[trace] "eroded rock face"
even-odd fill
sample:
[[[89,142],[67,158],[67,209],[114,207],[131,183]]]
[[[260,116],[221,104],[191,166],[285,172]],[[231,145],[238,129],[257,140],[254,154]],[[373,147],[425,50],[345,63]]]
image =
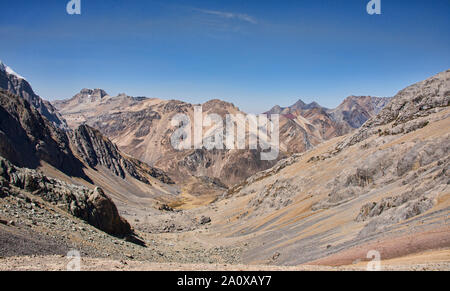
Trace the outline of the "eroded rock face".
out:
[[[6,158],[14,164],[21,167],[36,168],[39,164],[41,160],[46,162],[70,176],[82,177],[88,180],[83,171],[83,165],[73,154],[70,148],[69,142],[66,132],[56,127],[45,118],[27,101],[0,88],[0,155]]]
[[[308,225],[309,217],[317,217],[316,222],[320,222],[325,213],[332,215],[336,212],[349,210],[351,224],[358,224],[362,227],[354,234],[357,240],[366,240],[400,227],[407,228],[410,222],[418,223],[447,215],[448,207],[443,205],[450,183],[449,169],[450,141],[450,133],[441,126],[448,126],[449,110],[448,106],[449,92],[449,70],[419,84],[419,88],[415,85],[413,91],[403,90],[412,93],[407,96],[400,94],[392,100],[393,104],[404,104],[398,108],[389,105],[382,110],[379,116],[370,120],[357,132],[342,143],[336,143],[317,156],[313,155],[307,159],[289,158],[293,162],[281,161],[280,165],[287,164],[288,169],[279,174],[278,166],[250,177],[246,182],[231,188],[228,192],[228,197],[250,196],[246,209],[239,213],[238,218],[251,221],[255,217],[264,216],[273,220],[265,226],[277,233],[277,227],[284,227],[277,223],[275,212],[280,218],[291,210],[293,214],[304,206],[308,211],[303,224]],[[376,123],[372,121],[387,117],[387,123]],[[309,245],[313,248],[324,236],[319,238]],[[288,232],[296,227],[290,226],[284,229]],[[371,128],[367,124],[373,124]]]
[[[100,100],[106,96],[107,96],[107,94],[104,90],[100,89],[85,89],[87,88],[80,90],[80,93],[75,96],[80,102],[84,102],[87,103],[92,102],[98,100]]]
[[[117,237],[125,238],[133,235],[133,231],[129,223],[120,216],[114,203],[103,191],[100,187],[90,191],[87,187],[73,185],[65,183],[56,179],[49,178],[35,170],[19,168],[13,165],[5,159],[0,156],[0,186],[2,193],[6,193],[9,195],[19,195],[19,190],[24,190],[42,198],[44,200],[54,204],[71,214],[87,222],[97,228]]]
[[[394,125],[405,123],[416,118],[426,116],[434,112],[432,109],[449,106],[450,104],[450,69],[428,79],[410,86],[399,92],[387,106],[375,117],[368,123],[366,127],[376,126],[386,124],[395,121]]]
[[[121,156],[115,145],[106,139],[97,131],[85,125],[81,125],[74,131],[71,139],[81,157],[93,168],[100,164],[111,170],[114,174],[123,178],[125,177],[125,172],[121,164],[122,157]]]
[[[386,185],[401,181],[403,185],[418,185],[421,179],[425,176],[424,169],[430,167],[430,172],[444,171],[448,175],[446,168],[448,165],[448,157],[450,153],[450,135],[445,136],[431,141],[396,145],[386,149],[378,151],[364,158],[361,158],[357,165],[356,169],[348,169],[335,177],[333,182],[328,185],[332,188],[327,199],[321,201],[313,206],[313,210],[326,209],[336,206],[363,195],[371,192],[381,185]],[[395,207],[405,203],[411,200],[418,199],[421,193],[413,189],[411,189],[397,197],[392,197],[383,201],[375,203],[377,205],[368,204],[362,207],[360,215],[357,220],[364,221],[369,218],[376,216],[389,208]],[[440,183],[446,184],[445,175],[435,179],[435,184],[431,183],[428,185],[430,189]]]
[[[129,175],[145,183],[150,184],[150,183],[145,174],[153,177],[167,184],[173,184],[172,179],[159,169],[156,169],[136,160],[123,156],[115,144],[101,134],[98,130],[86,125],[80,125],[77,129],[70,133],[72,143],[73,143],[79,155],[90,167],[94,168],[98,165],[104,166],[113,172],[117,176],[124,178]]]
[[[18,167],[37,168],[43,160],[68,175],[82,178],[89,182],[92,182],[83,172],[84,164],[73,154],[75,153],[89,166],[94,168],[98,165],[106,166],[114,175],[124,178],[128,175],[150,185],[148,177],[153,177],[167,184],[173,184],[172,179],[162,171],[132,158],[126,157],[120,153],[115,144],[105,137],[98,131],[84,124],[74,131],[68,130],[62,130],[56,127],[45,118],[27,101],[21,97],[0,89],[0,154]]]
[[[385,213],[389,210],[403,206],[403,211],[397,211],[398,221],[407,219],[411,217],[416,216],[422,213],[431,208],[434,204],[433,200],[428,197],[423,196],[423,193],[419,193],[416,191],[408,191],[398,196],[385,198],[378,202],[372,202],[362,206],[360,212],[355,220],[358,221],[365,221],[371,219],[369,218],[378,217]]]

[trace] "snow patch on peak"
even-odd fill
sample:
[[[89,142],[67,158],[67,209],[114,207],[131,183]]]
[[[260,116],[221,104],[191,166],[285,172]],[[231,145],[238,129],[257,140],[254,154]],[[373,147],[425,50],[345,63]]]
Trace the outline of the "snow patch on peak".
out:
[[[0,60],[0,71],[6,72],[7,74],[16,76],[17,78],[25,80],[25,78],[21,76],[14,71],[8,66],[5,64]]]

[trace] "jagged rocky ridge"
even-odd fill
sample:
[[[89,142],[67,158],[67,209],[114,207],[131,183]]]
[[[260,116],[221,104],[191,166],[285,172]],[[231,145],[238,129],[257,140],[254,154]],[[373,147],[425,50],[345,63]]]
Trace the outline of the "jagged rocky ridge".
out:
[[[51,103],[47,101],[40,98],[33,90],[30,84],[26,80],[15,73],[7,66],[0,61],[0,88],[12,93],[21,97],[27,101],[40,112],[43,116],[49,120],[52,124],[61,129],[68,129],[67,123],[58,111],[54,107]]]
[[[0,154],[18,166],[32,168],[37,168],[42,160],[46,162],[70,176],[80,177],[88,181],[92,182],[83,172],[84,164],[73,154],[75,153],[90,167],[94,168],[98,165],[102,165],[109,169],[114,175],[124,178],[127,174],[145,183],[150,184],[147,175],[169,184],[173,183],[172,179],[162,171],[130,157],[126,157],[120,153],[115,145],[97,131],[84,125],[72,131],[68,127],[66,122],[52,105],[35,94],[29,83],[22,77],[0,61],[0,138]],[[85,89],[80,94],[79,99],[88,102],[100,99],[106,96],[106,92],[98,89],[94,90]]]
[[[0,88],[0,155],[6,158],[17,166],[31,168],[35,168],[39,166],[41,160],[46,162],[70,176],[81,177],[89,181],[83,171],[83,165],[73,154],[70,148],[70,142],[65,132],[51,124],[47,119],[42,117],[40,113],[24,99]]]
[[[150,182],[145,176],[147,175],[155,178],[166,184],[172,184],[174,183],[170,177],[161,170],[151,167],[135,159],[124,157],[119,151],[116,145],[102,135],[98,130],[86,125],[80,125],[77,129],[69,133],[71,140],[75,147],[79,156],[91,167],[94,168],[98,165],[104,166],[113,172],[118,177],[125,178],[127,174],[145,183],[150,184]]]

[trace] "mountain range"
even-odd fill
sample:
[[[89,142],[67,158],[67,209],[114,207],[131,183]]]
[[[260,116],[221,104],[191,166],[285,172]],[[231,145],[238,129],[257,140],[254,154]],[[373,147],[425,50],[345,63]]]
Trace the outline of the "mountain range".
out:
[[[111,96],[101,89],[83,89],[71,99],[49,102],[36,95],[28,81],[0,62],[0,234],[0,257],[7,257],[0,269],[10,267],[10,257],[31,255],[42,264],[65,266],[63,255],[70,249],[78,249],[99,268],[148,268],[147,262],[213,263],[276,266],[291,266],[295,269],[340,266],[345,269],[363,268],[369,250],[381,253],[384,268],[396,268],[394,262],[403,262],[401,269],[419,266],[426,268],[448,269],[450,193],[449,161],[450,147],[450,69],[402,90],[392,98],[349,96],[336,109],[327,109],[316,103],[306,104],[300,100],[290,107],[275,106],[264,114],[280,114],[280,157],[274,161],[260,161],[261,150],[195,150],[177,151],[171,147],[170,138],[175,129],[169,121],[179,112],[193,117],[195,105],[181,101],[121,95]],[[246,114],[232,104],[218,99],[202,104],[203,114],[214,113],[222,117],[228,114]],[[217,131],[213,126],[203,129],[207,135]],[[129,266],[124,260],[138,264]],[[248,129],[246,136],[255,134]]]
[[[272,162],[261,161],[259,151],[243,150],[225,150],[207,151],[203,149],[180,152],[171,147],[170,138],[176,128],[167,126],[176,114],[185,113],[192,118],[194,105],[176,100],[162,100],[154,98],[132,97],[125,94],[111,96],[101,89],[83,89],[71,99],[52,102],[72,128],[84,123],[98,129],[116,143],[123,152],[164,170],[171,174],[175,180],[183,184],[189,184],[201,177],[207,177],[219,180],[220,184],[231,186],[259,171],[272,167],[277,161],[294,153],[299,153],[312,148],[324,141],[350,132],[361,125],[364,121],[373,116],[391,99],[387,98],[365,97],[350,96],[340,106],[333,110],[325,109],[316,103],[306,104],[300,100],[292,106],[285,108],[275,107],[265,114],[281,114],[280,127],[280,147],[281,153],[278,159]],[[223,117],[228,114],[246,114],[233,104],[219,100],[213,100],[202,104],[203,114],[215,113]]]

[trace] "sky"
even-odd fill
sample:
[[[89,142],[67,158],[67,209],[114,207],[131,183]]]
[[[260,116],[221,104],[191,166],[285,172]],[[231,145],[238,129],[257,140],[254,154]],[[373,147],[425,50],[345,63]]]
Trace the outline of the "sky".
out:
[[[28,80],[41,97],[50,100],[70,98],[83,88],[102,88],[112,95],[123,93],[133,96],[157,97],[164,99],[177,99],[197,104],[216,98],[232,102],[245,112],[256,113],[266,111],[275,105],[288,106],[300,99],[306,102],[316,101],[325,107],[334,108],[346,97],[352,95],[392,96],[407,86],[450,68],[450,0],[381,0],[382,15],[369,15],[366,10],[367,0],[274,0],[270,1],[260,0],[179,0],[81,0],[81,15],[69,15],[66,11],[67,0],[0,0],[0,59]]]

